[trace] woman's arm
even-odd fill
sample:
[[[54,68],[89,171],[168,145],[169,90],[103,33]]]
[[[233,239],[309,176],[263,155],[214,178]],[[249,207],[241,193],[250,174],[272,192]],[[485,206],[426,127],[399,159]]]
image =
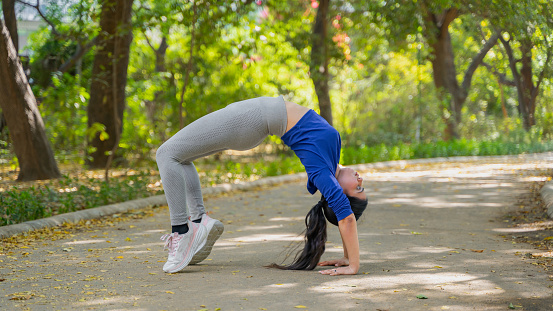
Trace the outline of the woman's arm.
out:
[[[357,227],[356,220],[353,214],[351,214],[338,222],[340,232],[344,247],[344,253],[345,257],[341,260],[333,261],[336,264],[341,265],[345,263],[344,259],[348,261],[349,265],[342,267],[319,271],[323,274],[336,275],[346,275],[357,274],[360,266],[359,244],[357,232]],[[331,262],[321,262],[320,265],[326,265]]]
[[[343,236],[342,238],[344,257],[340,259],[335,259],[321,262],[317,265],[322,266],[334,266],[338,267],[343,266],[348,266],[349,264],[347,248]]]
[[[342,239],[344,254],[344,258],[346,259],[350,258],[348,256],[347,247],[344,239],[343,236],[341,237]],[[349,266],[349,263],[348,264]]]

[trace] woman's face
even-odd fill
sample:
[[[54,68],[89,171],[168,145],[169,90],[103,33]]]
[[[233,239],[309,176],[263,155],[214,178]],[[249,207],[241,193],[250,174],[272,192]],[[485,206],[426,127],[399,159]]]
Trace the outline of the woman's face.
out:
[[[359,176],[357,172],[350,168],[346,167],[339,167],[336,178],[344,191],[345,195],[356,197],[363,200],[366,200],[366,195],[362,184],[363,178]]]

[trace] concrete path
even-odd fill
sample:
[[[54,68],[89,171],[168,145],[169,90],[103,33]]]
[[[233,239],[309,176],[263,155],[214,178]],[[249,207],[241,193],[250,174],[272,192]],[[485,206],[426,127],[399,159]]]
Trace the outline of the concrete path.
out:
[[[508,236],[515,230],[504,215],[517,209],[517,197],[529,191],[528,186],[543,176],[543,170],[553,168],[553,159],[529,157],[481,158],[466,162],[412,165],[401,168],[372,169],[363,173],[370,204],[359,225],[362,266],[357,276],[324,276],[312,271],[285,271],[266,269],[262,265],[282,261],[291,244],[302,240],[297,236],[304,228],[303,220],[307,211],[319,198],[308,194],[302,180],[275,187],[235,193],[205,200],[207,209],[225,224],[225,231],[209,258],[200,265],[187,267],[182,273],[166,274],[160,269],[167,258],[159,237],[169,229],[168,208],[159,208],[153,216],[129,222],[118,223],[114,227],[82,231],[67,239],[41,242],[0,256],[0,309],[8,310],[339,310],[553,310],[553,277],[523,254],[535,252],[531,245],[516,243]],[[329,242],[323,260],[342,256],[341,241],[337,228],[329,229]]]

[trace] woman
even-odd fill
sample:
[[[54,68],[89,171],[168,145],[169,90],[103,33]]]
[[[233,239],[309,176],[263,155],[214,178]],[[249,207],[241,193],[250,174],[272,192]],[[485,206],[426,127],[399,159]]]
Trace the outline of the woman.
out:
[[[324,270],[319,272],[332,275],[357,274],[359,267],[359,248],[356,221],[367,205],[366,195],[362,186],[362,179],[353,169],[338,166],[341,146],[340,134],[314,111],[286,100],[281,96],[276,98],[262,97],[234,103],[199,119],[184,128],[163,144],[157,151],[156,158],[170,211],[172,234],[162,236],[169,251],[168,259],[163,268],[165,272],[173,273],[181,270],[189,264],[198,263],[208,256],[214,243],[223,232],[223,223],[206,215],[198,175],[192,160],[224,150],[246,150],[256,147],[269,135],[278,135],[298,156],[305,167],[308,177],[307,189],[313,195],[318,189],[322,195],[321,201],[312,208],[306,217],[306,244],[303,250],[289,266],[271,265],[283,269],[314,269],[323,252],[326,239],[326,222],[323,216],[339,228],[344,247],[344,258],[319,263],[319,265],[333,265],[335,269]]]

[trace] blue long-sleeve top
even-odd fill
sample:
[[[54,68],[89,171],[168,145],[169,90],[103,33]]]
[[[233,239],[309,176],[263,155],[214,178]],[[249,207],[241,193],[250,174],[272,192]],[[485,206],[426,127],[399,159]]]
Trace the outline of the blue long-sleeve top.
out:
[[[337,130],[333,128],[330,124],[313,110],[309,110],[292,128],[281,137],[282,141],[292,149],[299,158],[306,170],[308,176],[307,189],[313,195],[318,189],[327,201],[339,221],[353,213],[349,202],[335,176],[340,157],[341,143],[341,139]]]

